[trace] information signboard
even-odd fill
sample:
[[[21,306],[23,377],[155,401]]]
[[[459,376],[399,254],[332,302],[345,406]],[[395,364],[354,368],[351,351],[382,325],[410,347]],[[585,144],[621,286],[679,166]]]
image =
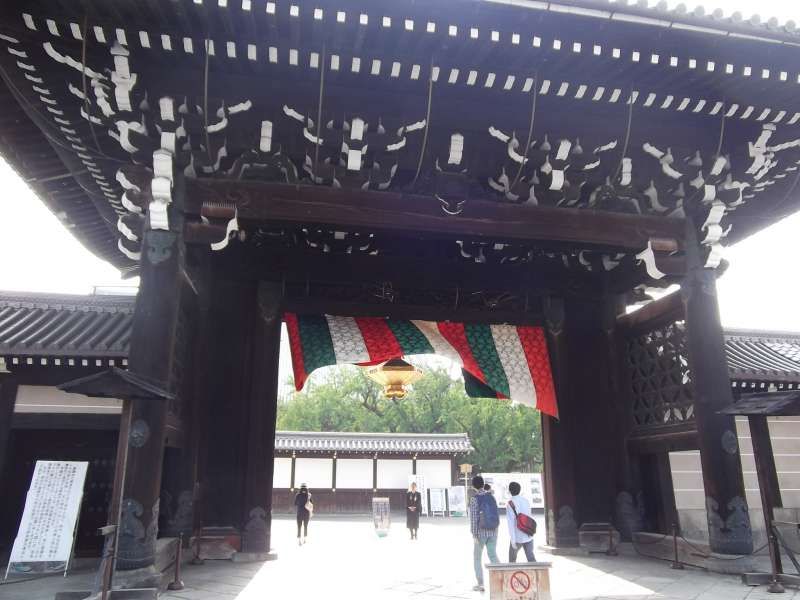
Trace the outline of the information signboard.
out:
[[[466,496],[465,488],[462,486],[452,486],[448,488],[448,494],[449,510],[451,515],[465,515],[467,511]]]
[[[437,512],[445,516],[446,510],[446,505],[445,488],[429,488],[430,506],[430,511],[434,516]]]
[[[28,493],[18,532],[11,553],[6,575],[13,573],[50,572],[66,571],[71,556],[88,464],[87,462],[37,461]]]

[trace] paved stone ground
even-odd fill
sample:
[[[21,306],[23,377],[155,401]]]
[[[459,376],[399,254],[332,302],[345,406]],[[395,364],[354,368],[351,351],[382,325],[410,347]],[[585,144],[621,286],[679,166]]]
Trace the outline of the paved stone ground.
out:
[[[388,537],[378,539],[368,519],[316,519],[311,522],[308,544],[297,547],[293,521],[279,517],[273,524],[274,545],[280,556],[276,562],[245,564],[208,560],[204,566],[186,566],[183,573],[186,590],[162,594],[163,600],[251,600],[303,598],[324,598],[354,600],[433,600],[481,598],[481,594],[470,591],[474,583],[471,558],[472,546],[465,519],[423,519],[418,541],[410,541],[402,521],[396,520]],[[627,556],[578,558],[552,557],[537,553],[539,560],[552,560],[551,583],[553,600],[615,599],[621,600],[765,600],[769,596],[765,588],[752,588],[741,585],[737,577],[711,574],[696,570],[672,571],[667,563]],[[49,579],[0,587],[0,600],[51,600],[56,590],[79,589],[91,580],[92,573],[76,573],[67,579]],[[503,561],[507,551],[508,537],[502,528],[497,551]],[[789,590],[780,599],[800,598],[800,593]]]

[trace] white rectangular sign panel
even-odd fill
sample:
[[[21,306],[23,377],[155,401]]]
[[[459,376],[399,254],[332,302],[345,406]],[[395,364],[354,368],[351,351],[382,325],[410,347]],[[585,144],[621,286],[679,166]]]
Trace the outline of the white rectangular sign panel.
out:
[[[466,493],[463,486],[452,486],[448,488],[448,493],[449,509],[451,514],[453,513],[466,514],[467,510],[466,497]]]
[[[88,462],[37,461],[25,505],[17,536],[14,543],[9,563],[56,562],[68,563],[72,551],[74,535],[82,498]]]
[[[430,498],[430,510],[433,514],[440,512],[444,514],[446,510],[445,488],[429,488]]]

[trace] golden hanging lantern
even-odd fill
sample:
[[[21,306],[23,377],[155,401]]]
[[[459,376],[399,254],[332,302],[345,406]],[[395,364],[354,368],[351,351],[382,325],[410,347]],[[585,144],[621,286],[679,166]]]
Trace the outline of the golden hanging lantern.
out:
[[[423,374],[421,370],[401,359],[393,359],[367,369],[367,375],[373,380],[384,386],[384,393],[387,398],[393,398],[400,399],[405,397],[407,392],[405,386],[409,385],[419,380]]]

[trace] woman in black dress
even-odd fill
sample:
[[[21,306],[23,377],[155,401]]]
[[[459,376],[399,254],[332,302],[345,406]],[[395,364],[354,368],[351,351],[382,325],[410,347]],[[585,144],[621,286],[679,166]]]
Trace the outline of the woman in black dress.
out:
[[[305,484],[301,484],[300,489],[296,495],[294,502],[296,509],[297,533],[298,545],[304,544],[308,533],[308,525],[311,515],[313,505],[310,492]],[[302,529],[302,538],[301,535],[301,527]]]
[[[419,516],[422,509],[421,498],[421,494],[417,491],[417,487],[415,483],[411,483],[410,488],[406,495],[407,527],[410,531],[411,539],[417,539],[417,534],[419,526]]]

